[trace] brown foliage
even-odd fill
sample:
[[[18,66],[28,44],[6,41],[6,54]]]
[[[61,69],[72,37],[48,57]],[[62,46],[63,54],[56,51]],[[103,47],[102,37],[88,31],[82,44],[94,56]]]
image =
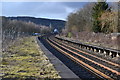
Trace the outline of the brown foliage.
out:
[[[117,24],[118,20],[118,18],[117,20],[118,16],[117,12],[109,12],[107,11],[103,13],[99,19],[101,22],[101,29],[103,32],[105,28],[106,29],[105,33],[109,33],[118,32],[117,29],[118,22]]]

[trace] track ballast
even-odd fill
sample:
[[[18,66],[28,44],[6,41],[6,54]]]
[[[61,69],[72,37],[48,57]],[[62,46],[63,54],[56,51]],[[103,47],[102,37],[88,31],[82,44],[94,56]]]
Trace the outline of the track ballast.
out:
[[[96,80],[97,79],[101,80],[101,79],[105,80],[109,79],[107,80],[114,80],[114,79],[118,80],[118,76],[120,75],[119,70],[120,67],[119,64],[116,64],[112,62],[108,61],[96,56],[89,53],[84,52],[80,50],[74,46],[72,46],[66,43],[60,42],[61,41],[53,37],[44,36],[38,39],[47,47],[45,48],[47,48],[67,66],[77,75],[82,79],[84,79],[88,80],[88,78],[92,80]]]

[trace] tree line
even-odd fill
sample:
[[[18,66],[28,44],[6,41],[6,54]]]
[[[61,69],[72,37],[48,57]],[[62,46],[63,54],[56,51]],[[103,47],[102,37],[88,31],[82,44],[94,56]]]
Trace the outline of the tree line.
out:
[[[3,45],[2,43],[3,47],[3,48],[7,47],[9,43],[20,37],[29,36],[35,33],[46,33],[50,32],[50,28],[46,26],[36,25],[35,23],[31,22],[26,22],[15,20],[10,20],[5,17],[2,16],[2,41]]]
[[[118,24],[119,24],[119,18],[118,14],[119,10],[118,4],[117,2],[113,3],[108,3],[105,1],[101,2],[97,2],[87,3],[87,5],[86,5],[82,8],[78,10],[75,12],[70,13],[68,17],[67,16],[67,21],[65,29],[64,28],[63,33],[67,33],[68,36],[72,34],[73,35],[75,35],[79,33],[80,32],[85,31],[90,32],[101,33],[105,33],[105,34],[109,33],[120,32],[120,28]]]

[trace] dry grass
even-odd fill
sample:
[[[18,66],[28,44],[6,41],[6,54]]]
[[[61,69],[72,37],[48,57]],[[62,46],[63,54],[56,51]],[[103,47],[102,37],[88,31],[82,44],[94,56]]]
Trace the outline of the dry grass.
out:
[[[35,37],[25,37],[27,38],[20,39],[7,49],[7,51],[3,53],[3,57],[2,64],[0,66],[2,68],[3,78],[10,78],[14,79],[15,78],[19,79],[34,78],[60,78],[60,77],[54,67],[49,61],[48,59],[41,50],[37,44],[36,39],[35,41]]]
[[[108,48],[120,50],[120,36],[118,36],[115,34],[110,33],[112,34],[97,33],[89,32],[83,31],[85,32],[79,32],[78,37],[79,38],[77,38],[73,36],[70,38],[63,36],[59,36],[61,37],[72,40],[76,40],[82,42],[82,43],[91,44],[97,46],[105,47]]]

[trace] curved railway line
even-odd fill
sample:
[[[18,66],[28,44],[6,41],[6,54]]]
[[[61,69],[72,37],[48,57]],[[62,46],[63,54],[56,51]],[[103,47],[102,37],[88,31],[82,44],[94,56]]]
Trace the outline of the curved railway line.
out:
[[[120,68],[120,64],[115,63],[104,59],[96,56],[92,54],[90,54],[86,52],[82,51],[79,49],[72,46],[66,44],[59,41],[59,43],[65,46],[77,51],[85,54],[93,57],[105,62],[109,64],[117,67]],[[54,41],[56,41],[55,39]]]
[[[86,69],[90,72],[95,75],[101,80],[103,79],[104,80],[119,80],[120,74],[119,70],[120,66],[120,64],[115,63],[102,58],[97,56],[83,51],[79,49],[74,46],[72,46],[64,42],[62,42],[54,37],[50,36],[52,37],[48,37],[45,39],[49,44],[60,52],[65,55],[79,65]]]

